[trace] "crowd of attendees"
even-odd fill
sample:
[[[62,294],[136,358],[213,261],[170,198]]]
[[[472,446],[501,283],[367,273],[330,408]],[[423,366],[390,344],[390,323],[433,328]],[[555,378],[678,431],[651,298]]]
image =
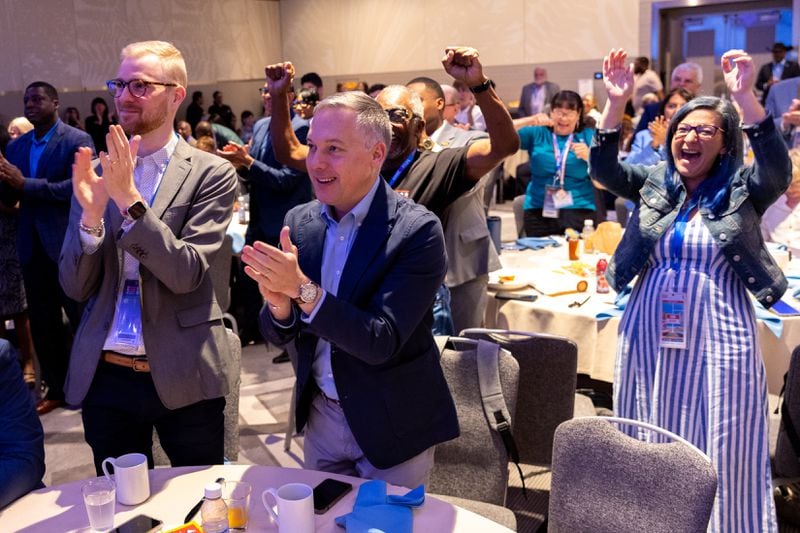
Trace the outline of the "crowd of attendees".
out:
[[[611,51],[604,61],[605,109],[599,110],[596,95],[564,90],[538,65],[514,109],[500,101],[473,48],[449,48],[443,62],[450,86],[419,76],[404,86],[341,81],[329,96],[318,73],[303,74],[296,89],[292,63],[270,65],[260,93],[263,109],[236,113],[217,89],[207,109],[204,93],[195,90],[181,120],[176,114],[186,94],[186,73],[180,53],[167,43],[146,42],[125,47],[118,77],[107,82],[114,105],[97,96],[83,121],[78,108],[59,109],[56,89],[42,81],[25,90],[25,115],[2,127],[0,174],[0,315],[13,321],[21,371],[11,373],[36,395],[38,415],[83,400],[85,433],[97,460],[121,450],[113,433],[131,431],[122,424],[160,430],[203,418],[211,436],[190,452],[167,433],[161,440],[174,465],[219,460],[220,403],[230,375],[205,376],[204,390],[187,392],[158,357],[167,349],[152,337],[188,334],[171,319],[155,327],[152,318],[174,310],[182,326],[206,321],[187,312],[213,302],[205,271],[219,247],[236,196],[249,195],[249,217],[242,252],[231,276],[242,344],[267,339],[288,349],[272,361],[296,361],[299,429],[306,428],[306,458],[316,468],[380,478],[409,486],[424,480],[432,465],[434,444],[457,436],[455,413],[430,340],[432,334],[451,334],[481,324],[489,271],[498,265],[485,224],[484,188],[494,180],[493,168],[520,148],[529,154],[530,178],[524,184],[524,234],[536,238],[581,229],[585,219],[605,220],[606,205],[616,205],[619,223],[629,228],[607,271],[612,286],[620,293],[639,274],[622,322],[615,380],[615,412],[674,430],[708,453],[718,470],[720,483],[712,530],[738,530],[733,506],[746,509],[766,531],[775,525],[766,461],[766,396],[749,290],[767,308],[783,295],[787,282],[760,251],[768,239],[800,253],[800,66],[785,57],[792,47],[775,43],[772,62],[757,70],[748,54],[735,50],[722,56],[725,98],[702,95],[703,70],[695,63],[678,64],[664,84],[645,56],[628,63],[624,51]],[[668,290],[677,292],[699,327],[730,315],[746,319],[723,335],[686,325],[682,342],[662,343],[657,297]],[[197,161],[220,181],[211,185],[199,169],[187,179],[209,196],[186,194],[184,211],[157,219],[157,192],[172,189],[172,158],[190,158],[192,146],[206,153]],[[186,346],[198,346],[207,368],[226,368],[216,320]],[[109,426],[120,383],[145,399],[147,415],[129,413]],[[386,421],[396,415],[393,404],[415,416],[404,416],[415,439],[399,440]],[[749,379],[738,381],[716,367],[721,353],[748,368]],[[344,423],[358,454],[331,443],[327,434]],[[728,208],[740,194],[748,228],[732,225]],[[147,393],[118,370],[146,366]],[[146,65],[151,56],[173,63],[169,75],[157,77]],[[125,276],[124,287],[104,282],[99,271],[111,268]],[[677,381],[693,395],[675,398],[660,391]],[[364,406],[379,387],[388,404]],[[129,291],[141,298],[127,324]],[[425,417],[438,420],[435,429],[411,427]],[[747,247],[737,248],[735,229],[748,232]],[[668,360],[695,359],[696,373]],[[385,227],[384,233],[359,229],[363,221]],[[745,407],[752,424],[731,423]],[[396,288],[419,288],[411,303]],[[729,470],[733,463],[748,473],[743,480]],[[102,329],[97,312],[115,319]],[[59,157],[41,155],[58,142]],[[325,238],[304,232],[307,223]],[[359,231],[377,241],[366,246]],[[42,427],[26,424],[26,435]]]

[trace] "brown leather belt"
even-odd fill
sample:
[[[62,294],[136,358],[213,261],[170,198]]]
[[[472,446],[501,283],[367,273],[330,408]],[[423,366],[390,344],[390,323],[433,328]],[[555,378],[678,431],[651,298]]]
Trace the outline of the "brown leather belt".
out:
[[[102,353],[101,360],[111,364],[124,367],[129,368],[136,372],[150,372],[150,366],[146,356],[135,356],[125,355],[110,351],[103,351]]]

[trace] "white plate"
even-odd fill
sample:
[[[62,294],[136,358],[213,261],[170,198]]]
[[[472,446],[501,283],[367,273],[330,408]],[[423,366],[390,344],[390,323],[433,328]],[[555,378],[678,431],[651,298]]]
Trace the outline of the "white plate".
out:
[[[525,288],[529,285],[529,281],[527,277],[521,274],[517,271],[503,269],[490,273],[488,287],[490,290],[499,291],[503,290],[510,291],[519,290]],[[500,276],[506,276],[509,275],[513,275],[515,279],[511,281],[500,282]]]

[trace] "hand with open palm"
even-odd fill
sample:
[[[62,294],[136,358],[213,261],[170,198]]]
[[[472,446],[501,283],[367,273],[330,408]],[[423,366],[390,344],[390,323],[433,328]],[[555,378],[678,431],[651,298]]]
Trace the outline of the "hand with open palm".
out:
[[[623,106],[633,95],[634,85],[633,65],[629,63],[626,67],[627,52],[623,49],[612,49],[603,61],[603,79],[609,99],[614,103],[622,103]]]

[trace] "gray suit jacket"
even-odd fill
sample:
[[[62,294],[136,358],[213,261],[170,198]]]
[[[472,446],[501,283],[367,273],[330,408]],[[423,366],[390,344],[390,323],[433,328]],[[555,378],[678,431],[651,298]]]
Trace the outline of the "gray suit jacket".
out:
[[[487,225],[483,201],[483,191],[491,172],[480,179],[473,188],[461,196],[446,208],[442,215],[446,250],[448,258],[448,269],[445,282],[447,286],[452,287],[460,285],[501,267],[498,255],[492,243]],[[466,131],[455,127],[445,122],[442,132],[438,137],[437,146],[444,149],[464,147],[478,139],[489,138],[487,133],[479,131]]]
[[[105,212],[106,233],[100,248],[91,256],[82,252],[78,225],[82,210],[74,199],[59,265],[60,282],[67,295],[86,304],[73,346],[65,389],[67,401],[72,404],[81,403],[91,385],[105,341],[113,320],[123,250],[132,254],[140,263],[143,338],[155,387],[162,402],[171,409],[226,395],[235,378],[229,371],[231,362],[221,310],[215,297],[209,266],[217,253],[231,253],[220,248],[231,217],[236,188],[236,175],[232,166],[221,158],[192,148],[181,139],[169,162],[153,205],[124,235],[120,230],[122,218],[112,200]]]
[[[530,105],[531,96],[532,96],[535,84],[531,83],[523,86],[520,98],[519,107],[517,113],[518,118],[533,115]],[[560,91],[560,87],[555,83],[547,81],[545,84],[545,101],[544,112],[548,112],[550,109],[550,103],[554,95]]]

